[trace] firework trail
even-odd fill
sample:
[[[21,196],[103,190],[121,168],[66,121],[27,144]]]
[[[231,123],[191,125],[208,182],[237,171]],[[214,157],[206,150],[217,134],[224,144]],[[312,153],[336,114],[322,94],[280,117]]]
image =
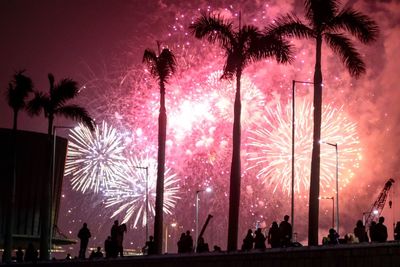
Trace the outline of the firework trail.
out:
[[[279,102],[274,107],[267,106],[262,128],[252,130],[248,145],[252,150],[247,153],[248,163],[247,169],[258,168],[257,177],[269,184],[274,186],[273,191],[277,190],[278,186],[282,186],[282,191],[289,193],[291,185],[291,123],[292,114],[290,103],[283,108]],[[329,104],[323,107],[321,135],[324,141],[338,144],[339,150],[339,179],[340,187],[345,187],[350,181],[354,175],[353,171],[358,165],[361,155],[358,137],[355,124],[348,119],[342,107],[336,108]],[[302,99],[297,101],[296,115],[295,161],[295,191],[301,193],[309,188],[309,182],[312,141],[313,123],[312,119],[313,115],[312,102]],[[329,146],[321,144],[321,184],[322,192],[329,192],[335,178],[335,169],[336,165],[335,150]]]
[[[92,133],[88,128],[81,124],[70,132],[69,138],[70,140],[68,148],[65,170],[65,175],[71,176],[71,183],[73,189],[84,193],[88,190],[92,190],[97,193],[100,188],[107,188],[114,183],[120,178],[124,176],[125,157],[123,156],[124,146],[121,138],[118,134],[116,130],[103,121],[100,126],[98,124]]]
[[[116,208],[111,217],[123,216],[122,223],[127,223],[132,217],[133,221],[132,223],[135,228],[139,223],[143,226],[147,225],[146,206],[146,199],[148,195],[148,206],[149,216],[154,215],[155,211],[156,183],[157,179],[157,161],[148,157],[141,159],[135,157],[128,160],[126,176],[122,178],[119,182],[110,187],[104,191],[106,208]],[[164,187],[164,204],[163,209],[166,214],[171,214],[176,202],[180,197],[178,196],[179,188],[178,184],[179,180],[176,174],[172,174],[171,168],[166,168],[165,172]]]

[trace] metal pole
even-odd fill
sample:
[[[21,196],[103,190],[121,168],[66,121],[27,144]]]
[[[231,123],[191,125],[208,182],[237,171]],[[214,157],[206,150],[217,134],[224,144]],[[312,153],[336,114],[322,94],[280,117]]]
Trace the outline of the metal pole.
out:
[[[334,209],[335,206],[334,201],[334,197],[332,197],[332,228],[334,228],[334,224],[335,212],[334,213],[335,207]]]
[[[149,236],[149,217],[148,213],[149,209],[149,200],[148,183],[148,167],[145,167],[146,175],[146,241],[148,240]]]
[[[338,174],[338,167],[339,169],[338,162],[338,145],[336,142],[335,146],[336,154],[336,215],[337,213],[336,218],[337,233],[339,233],[339,195]]]
[[[294,163],[295,143],[295,85],[296,81],[294,79],[292,82],[292,164],[291,187],[291,219],[292,231],[291,235],[293,239],[294,225],[294,178],[295,174],[294,167],[295,161]]]
[[[196,193],[196,201],[195,205],[196,209],[196,213],[195,230],[195,246],[194,250],[196,253],[197,247],[198,231],[198,227],[199,213],[198,215],[199,211],[199,204],[198,206],[199,198],[198,196],[199,194],[202,190],[197,190]]]
[[[165,227],[165,253],[168,253],[168,224],[166,224]]]

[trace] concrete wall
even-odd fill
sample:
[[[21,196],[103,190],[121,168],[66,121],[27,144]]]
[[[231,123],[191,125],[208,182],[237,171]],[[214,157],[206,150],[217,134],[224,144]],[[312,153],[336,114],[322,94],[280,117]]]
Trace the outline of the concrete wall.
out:
[[[175,254],[156,256],[147,256],[127,257],[119,259],[110,260],[62,261],[42,263],[36,264],[32,266],[58,266],[67,267],[71,266],[80,267],[86,266],[93,267],[109,267],[113,266],[124,267],[229,267],[302,267],[310,266],[315,267],[329,267],[333,266],[348,267],[370,267],[374,266],[395,267],[400,266],[400,243],[393,243],[375,244],[362,244],[295,248],[281,249],[268,249],[264,252],[245,252],[225,253],[195,254],[179,255]],[[24,264],[21,266],[29,266],[29,264]]]

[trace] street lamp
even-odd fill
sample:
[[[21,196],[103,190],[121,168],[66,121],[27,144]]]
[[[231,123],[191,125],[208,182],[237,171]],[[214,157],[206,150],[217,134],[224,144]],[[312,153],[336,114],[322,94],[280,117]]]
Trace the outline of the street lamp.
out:
[[[291,173],[292,171],[291,184],[291,217],[292,233],[292,237],[293,239],[294,225],[294,184],[295,170],[294,172],[295,166],[294,168],[295,160],[294,156],[295,152],[295,85],[296,83],[309,84],[313,84],[313,82],[303,81],[292,80],[292,164],[292,168]]]
[[[331,197],[320,197],[320,199],[325,199],[332,200],[332,228],[334,228],[334,217],[335,219],[334,210],[334,205],[335,207],[334,202],[334,198],[333,196]]]
[[[168,230],[170,225],[173,228],[174,228],[178,225],[176,224],[178,223],[174,222],[169,225],[167,223],[165,226],[165,246],[164,244],[165,249],[165,253],[168,253],[168,245],[169,235]]]
[[[51,162],[51,175],[50,188],[51,186],[50,195],[50,201],[49,206],[50,212],[49,210],[50,227],[49,232],[50,230],[49,238],[48,243],[49,241],[49,245],[50,253],[51,253],[52,244],[53,232],[53,222],[52,218],[53,204],[53,198],[55,190],[54,188],[55,184],[55,171],[56,151],[56,135],[57,129],[73,129],[76,127],[74,126],[60,126],[54,125],[52,130],[53,138],[53,148]]]
[[[336,214],[337,212],[336,221],[336,225],[337,229],[336,230],[338,234],[339,232],[339,195],[338,174],[338,167],[339,169],[338,160],[338,144],[336,143],[331,143],[320,140],[320,143],[326,144],[335,148],[336,160]]]
[[[196,193],[196,200],[195,204],[196,210],[196,214],[195,231],[195,247],[194,251],[198,250],[197,249],[198,236],[198,232],[199,214],[199,193],[204,191],[208,193],[209,193],[213,190],[209,187],[205,188],[207,189],[197,190]]]
[[[135,168],[140,169],[144,169],[146,173],[146,182],[145,189],[146,197],[145,201],[146,209],[145,207],[146,217],[146,241],[145,239],[146,243],[148,239],[149,227],[149,219],[148,215],[149,203],[148,183],[148,166],[145,167],[141,166],[132,166]]]

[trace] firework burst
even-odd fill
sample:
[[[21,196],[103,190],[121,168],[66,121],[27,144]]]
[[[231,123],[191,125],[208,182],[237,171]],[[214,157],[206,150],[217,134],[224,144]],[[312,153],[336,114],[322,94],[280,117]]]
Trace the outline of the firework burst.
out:
[[[146,202],[148,202],[148,207],[149,215],[155,215],[155,209],[156,188],[157,172],[157,161],[146,156],[144,159],[134,158],[128,160],[126,175],[117,183],[105,190],[104,193],[106,199],[105,202],[107,208],[112,207],[116,209],[110,217],[123,216],[122,223],[126,223],[133,217],[133,226],[136,227],[140,222],[142,226],[147,225],[146,206]],[[176,201],[180,198],[178,195],[179,190],[178,183],[179,181],[176,174],[172,174],[171,168],[166,168],[164,175],[164,204],[163,209],[166,214],[172,214],[172,209],[176,206]],[[148,195],[148,200],[146,199]]]
[[[274,107],[270,106],[266,107],[263,127],[252,131],[248,141],[249,152],[247,153],[248,161],[247,169],[257,168],[258,172],[257,177],[267,183],[274,186],[274,193],[281,184],[283,192],[289,193],[291,186],[291,134],[292,114],[290,103],[283,108],[279,101]],[[339,150],[339,179],[340,187],[345,187],[353,177],[353,170],[357,168],[361,155],[361,151],[359,147],[359,140],[356,129],[356,124],[350,121],[346,116],[343,107],[335,108],[330,104],[323,107],[321,136],[325,141],[338,144]],[[311,102],[302,99],[297,101],[296,114],[295,157],[295,191],[300,193],[304,190],[308,190],[311,160],[313,121],[313,110]],[[335,176],[335,169],[336,165],[335,150],[328,146],[321,145],[321,171],[320,175],[322,192],[330,192]]]
[[[93,133],[88,128],[81,124],[70,132],[69,138],[70,140],[69,144],[65,169],[65,175],[71,176],[71,183],[73,189],[84,193],[88,190],[92,190],[96,193],[102,188],[108,188],[110,184],[114,184],[119,178],[124,176],[125,157],[123,155],[124,146],[121,137],[118,135],[116,130],[103,121],[100,126],[97,125]]]

